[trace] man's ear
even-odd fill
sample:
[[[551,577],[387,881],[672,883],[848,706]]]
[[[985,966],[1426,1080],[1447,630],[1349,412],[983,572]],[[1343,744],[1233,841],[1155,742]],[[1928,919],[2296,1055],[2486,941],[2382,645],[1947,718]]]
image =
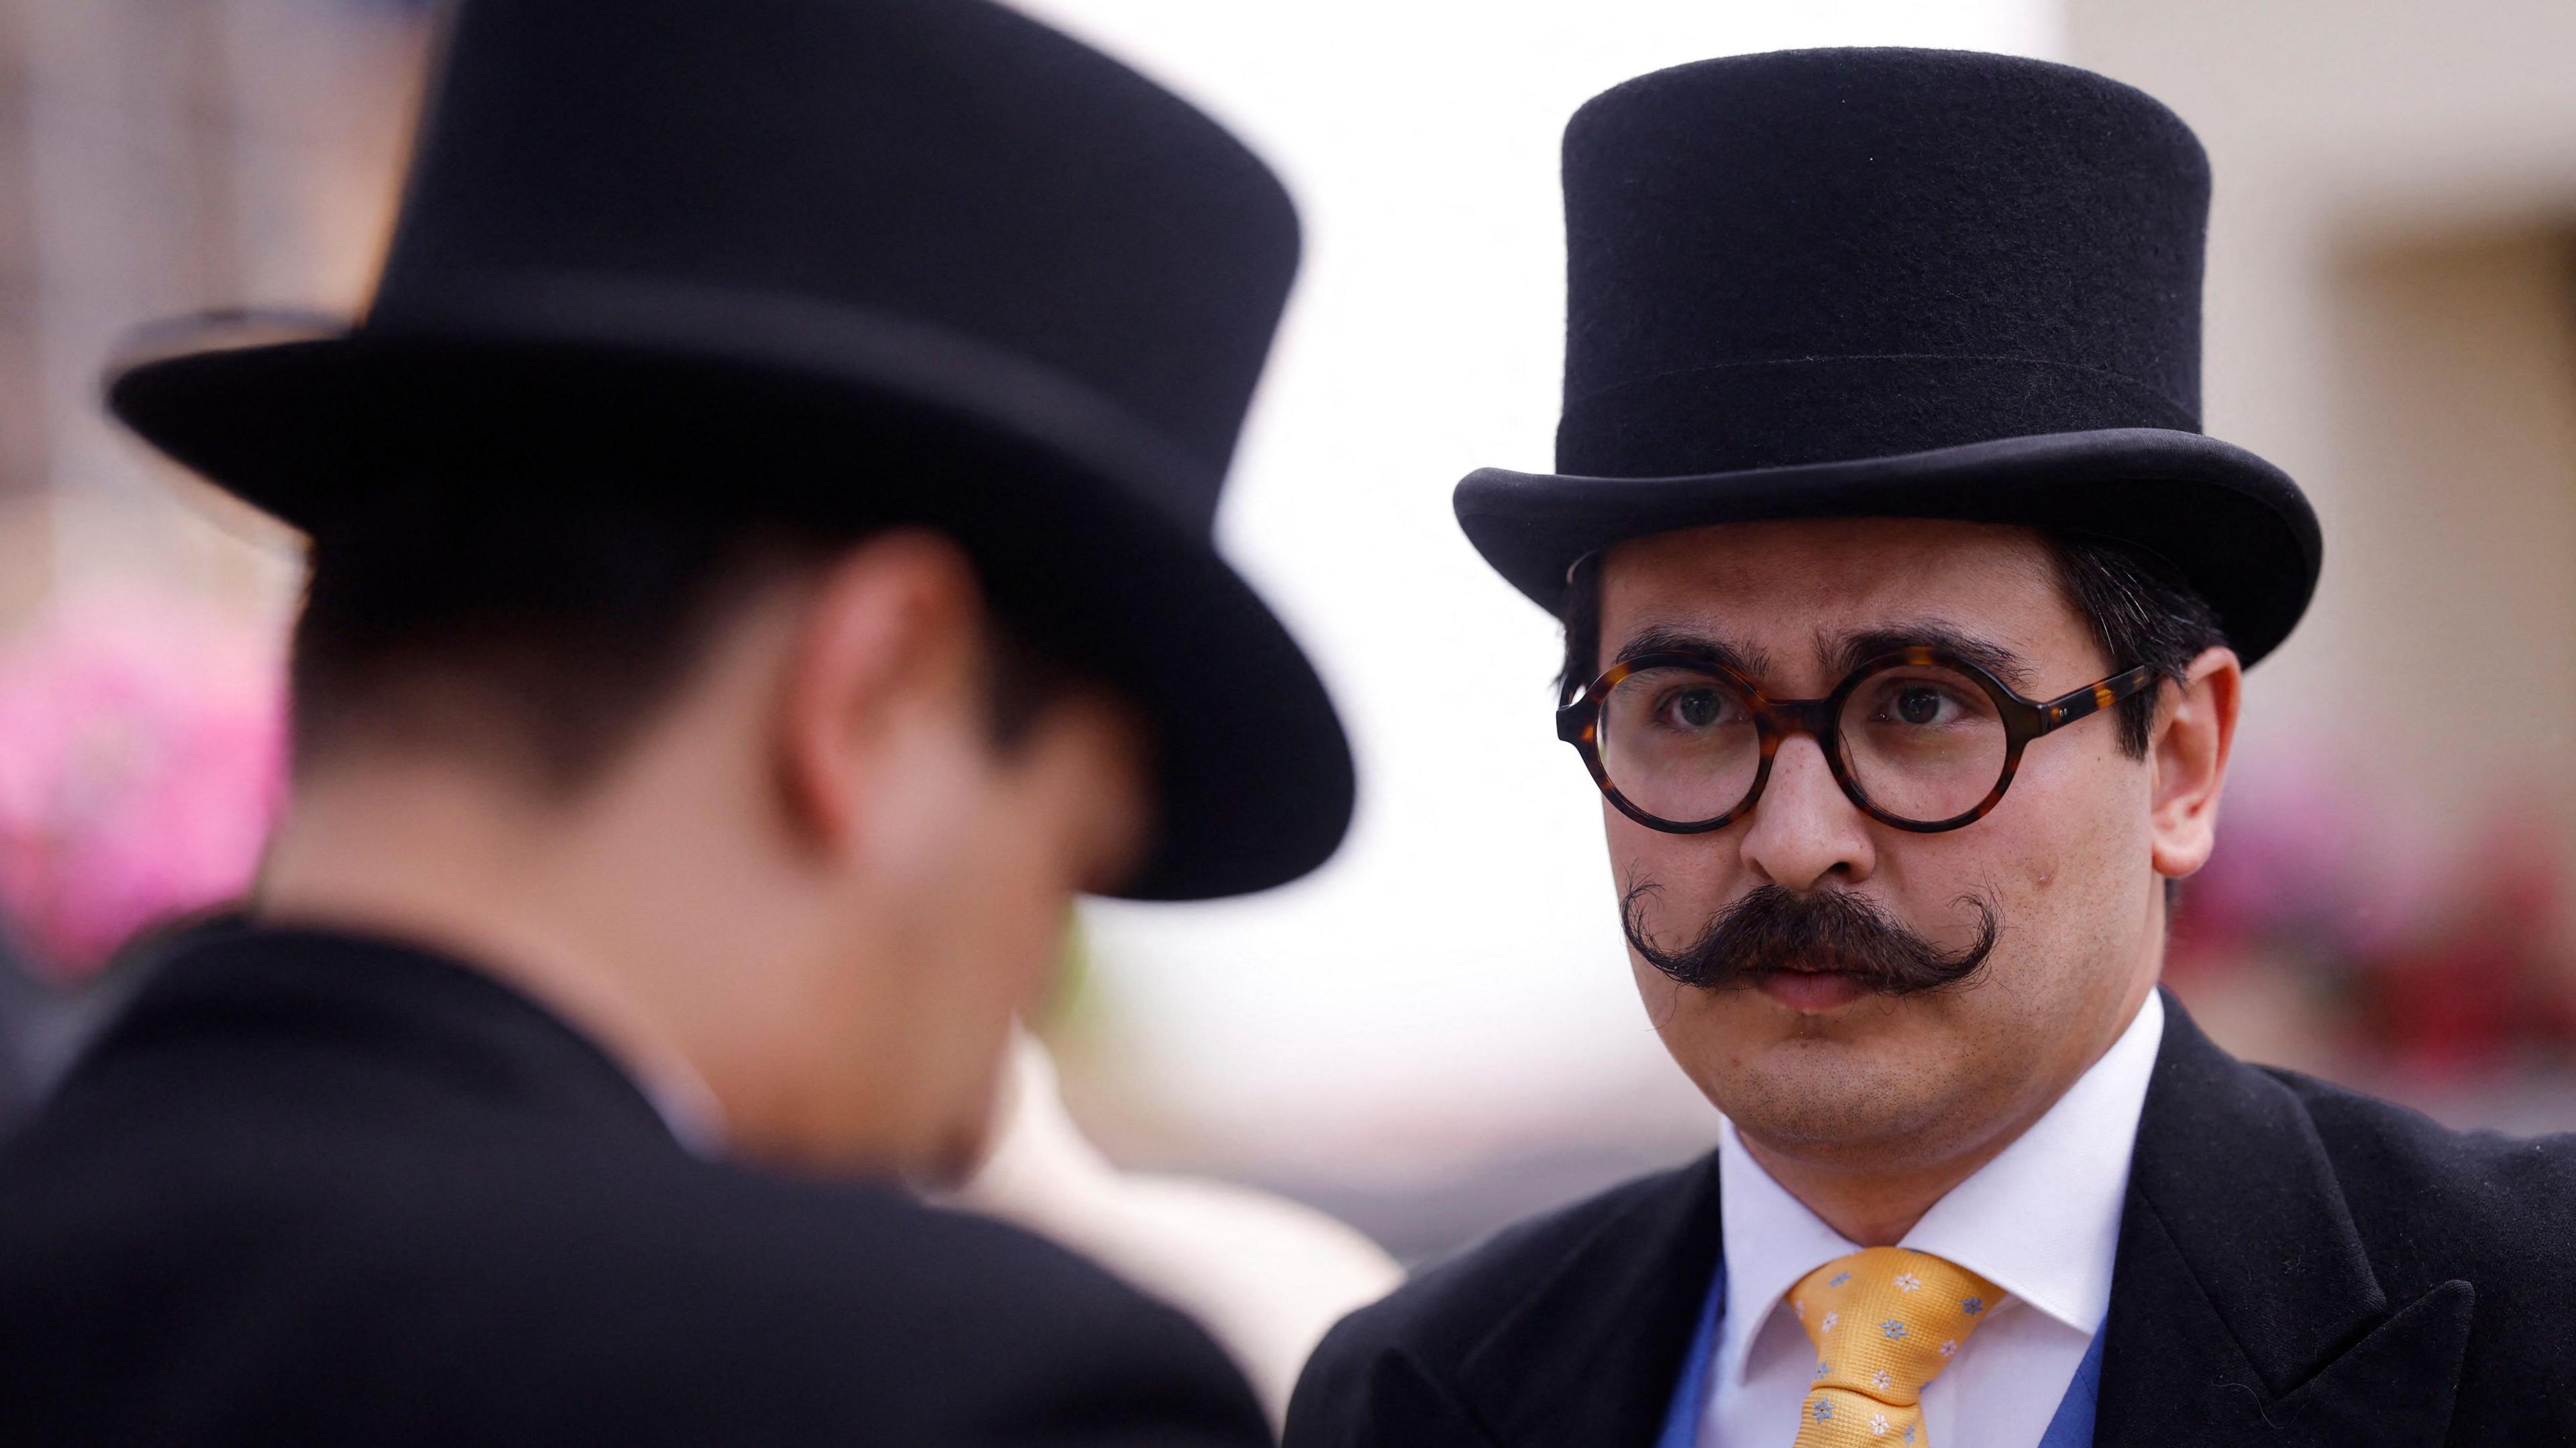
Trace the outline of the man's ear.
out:
[[[2238,721],[2241,700],[2242,666],[2232,650],[2214,647],[2197,656],[2187,671],[2171,706],[2162,713],[2150,747],[2152,866],[2161,875],[2176,880],[2194,873],[2206,863],[2214,846],[2217,812]]]
[[[957,710],[974,708],[980,687],[981,592],[973,563],[958,545],[935,532],[904,530],[876,536],[836,557],[813,581],[803,620],[786,655],[773,745],[779,784],[790,823],[814,847],[828,851],[850,847],[868,829],[867,808],[923,729],[953,728]]]

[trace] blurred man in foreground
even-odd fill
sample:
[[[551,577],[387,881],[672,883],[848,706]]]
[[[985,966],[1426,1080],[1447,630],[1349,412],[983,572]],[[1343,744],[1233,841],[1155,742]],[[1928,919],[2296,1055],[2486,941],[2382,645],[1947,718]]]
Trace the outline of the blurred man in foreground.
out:
[[[2564,1440],[2576,1373],[2561,1348],[2576,1317],[2576,1144],[2467,1137],[2321,1083],[2232,1061],[2157,990],[2172,885],[2209,858],[2246,667],[2279,645],[2309,601],[2320,558],[2315,518],[2287,477],[2198,430],[2199,292],[2208,169],[2188,128],[2146,95],[2069,67],[1951,52],[1819,51],[1717,60],[1642,77],[1587,104],[1565,138],[1572,300],[1558,476],[1478,472],[1458,489],[1460,520],[1488,561],[1567,624],[1566,695],[1556,723],[1598,783],[1636,983],[1672,1055],[1727,1119],[1711,1156],[1510,1231],[1342,1323],[1319,1350],[1290,1410],[1290,1445],[1974,1446],[2462,1443]]]
[[[980,1153],[1009,1024],[1056,958],[1074,891],[1186,899],[1255,890],[1303,874],[1338,842],[1350,808],[1349,756],[1303,656],[1209,544],[1211,511],[1296,258],[1294,214],[1268,171],[1202,116],[1107,59],[981,0],[469,0],[455,19],[396,238],[370,316],[345,333],[164,349],[114,377],[117,413],[176,458],[311,534],[313,576],[296,640],[294,797],[248,916],[191,932],[0,1165],[0,1440],[12,1443],[1259,1443],[1267,1435],[1244,1381],[1195,1327],[1033,1237],[921,1206],[893,1184],[948,1182]]]

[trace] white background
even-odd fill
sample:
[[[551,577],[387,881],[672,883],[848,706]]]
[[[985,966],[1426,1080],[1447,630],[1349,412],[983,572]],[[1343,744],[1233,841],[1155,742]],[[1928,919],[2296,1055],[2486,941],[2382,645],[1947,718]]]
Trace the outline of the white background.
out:
[[[1574,755],[1551,734],[1554,623],[1484,568],[1451,520],[1450,488],[1477,465],[1548,468],[1557,409],[1563,303],[1557,145],[1563,121],[1586,97],[1635,74],[1714,55],[1813,45],[1909,44],[2055,54],[2055,8],[2044,0],[1813,0],[1769,4],[1628,0],[1549,4],[1451,0],[1027,0],[1027,8],[1144,70],[1226,121],[1285,176],[1306,224],[1305,266],[1221,516],[1221,540],[1315,656],[1353,734],[1363,785],[1358,823],[1338,859],[1309,881],[1245,901],[1202,906],[1090,906],[1097,985],[1119,1018],[1126,1065],[1162,1104],[1239,1160],[1349,1176],[1581,1129],[1638,1092],[1669,1113],[1687,1092],[1644,1023],[1619,945],[1595,794]]]

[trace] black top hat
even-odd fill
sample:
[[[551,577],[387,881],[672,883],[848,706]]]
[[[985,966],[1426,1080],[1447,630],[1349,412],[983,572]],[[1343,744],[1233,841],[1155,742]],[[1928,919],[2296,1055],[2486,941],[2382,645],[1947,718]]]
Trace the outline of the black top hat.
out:
[[[697,484],[834,494],[951,529],[975,550],[996,590],[1016,595],[1144,705],[1160,729],[1162,834],[1133,896],[1194,899],[1262,889],[1308,872],[1340,842],[1353,804],[1351,760],[1333,709],[1308,660],[1210,542],[1214,507],[1297,260],[1296,216],[1271,172],[1205,116],[1110,59],[986,0],[469,0],[454,14],[404,205],[372,308],[360,324],[294,340],[244,340],[235,316],[165,330],[148,357],[111,369],[111,407],[144,437],[248,500],[312,531],[395,466],[542,434],[683,449],[706,460]]]
[[[1717,59],[1653,73],[1596,96],[1568,124],[1564,154],[1570,285],[1564,405],[1554,476],[1479,470],[1456,489],[1461,525],[1489,562],[1542,606],[1559,608],[1571,566],[1617,540],[1707,523],[1814,516],[1910,516],[2020,523],[2116,539],[2158,554],[2204,594],[2248,663],[2277,647],[2306,607],[2320,564],[2317,521],[2295,484],[2263,460],[2199,432],[2200,293],[2209,175],[2198,141],[2173,113],[2137,90],[2068,66],[1964,52],[1857,48]]]

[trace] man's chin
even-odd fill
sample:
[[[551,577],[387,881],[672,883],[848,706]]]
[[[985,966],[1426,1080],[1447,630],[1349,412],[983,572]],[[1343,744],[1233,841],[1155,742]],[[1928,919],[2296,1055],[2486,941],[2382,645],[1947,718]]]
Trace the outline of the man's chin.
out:
[[[1938,1135],[1949,1109],[1942,1104],[1950,1082],[1919,1067],[1874,1034],[1860,1039],[1830,1030],[1788,1036],[1747,1050],[1727,1067],[1715,1067],[1698,1083],[1706,1097],[1746,1135],[1778,1150],[1829,1157],[1852,1151],[1891,1160],[1904,1158],[1920,1141]]]

